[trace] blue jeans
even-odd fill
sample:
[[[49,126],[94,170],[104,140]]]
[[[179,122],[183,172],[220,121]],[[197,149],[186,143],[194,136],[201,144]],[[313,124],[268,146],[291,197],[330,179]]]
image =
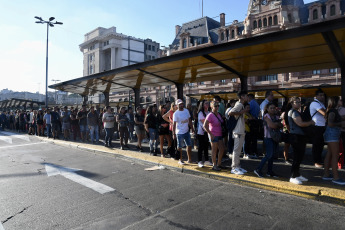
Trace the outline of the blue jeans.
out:
[[[256,169],[260,172],[261,172],[266,162],[268,161],[268,168],[267,172],[270,173],[272,173],[273,167],[273,156],[274,154],[277,150],[278,143],[272,140],[274,139],[271,138],[264,138],[264,142],[266,149],[266,153],[265,157],[261,160],[261,162],[258,168]]]
[[[114,131],[114,128],[105,128],[105,134],[106,132],[105,140],[105,144],[107,144],[111,145],[113,135]]]
[[[189,147],[190,146],[192,145],[191,141],[191,137],[189,132],[188,132],[184,134],[177,134],[177,148],[180,149],[182,148],[183,144],[184,141],[185,143],[185,145]]]
[[[149,145],[150,143],[150,151],[153,151],[151,150],[157,149],[158,143],[158,137],[159,139],[158,131],[157,129],[149,128],[149,134],[150,140]],[[155,145],[154,147],[152,146]]]
[[[51,137],[51,124],[46,124],[47,133],[47,137]]]
[[[99,129],[98,125],[94,125],[96,126],[89,126],[90,130],[91,141],[95,141],[96,138],[97,143],[99,140]],[[95,139],[94,138],[95,136]]]

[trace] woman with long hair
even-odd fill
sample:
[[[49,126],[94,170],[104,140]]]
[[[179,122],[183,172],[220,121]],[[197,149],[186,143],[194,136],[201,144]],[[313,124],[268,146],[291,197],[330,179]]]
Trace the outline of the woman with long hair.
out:
[[[339,178],[338,170],[339,148],[339,141],[341,132],[342,120],[344,120],[339,114],[338,109],[342,104],[342,100],[337,96],[333,96],[329,98],[326,113],[326,130],[324,134],[324,140],[328,146],[328,151],[324,161],[324,173],[323,180],[332,180],[333,183],[341,185],[345,185],[345,181]],[[332,177],[329,171],[330,167],[332,168],[333,175]]]
[[[176,106],[175,102],[171,102],[170,106],[170,110],[165,114],[163,115],[163,119],[168,122],[169,122],[169,134],[172,139],[173,121],[173,115],[176,110],[177,110],[177,104]],[[173,143],[172,147],[168,150],[168,152],[172,158],[176,159],[174,160],[179,160],[179,154],[176,153],[177,149],[177,140],[175,139],[173,139]]]
[[[163,147],[164,143],[164,138],[167,140],[168,144],[168,149],[170,149],[172,144],[171,136],[169,134],[169,122],[163,119],[164,114],[166,114],[167,110],[166,106],[164,105],[160,105],[159,110],[157,115],[158,127],[159,125],[158,131],[159,135],[160,147],[161,157],[165,157],[166,156],[164,153]]]
[[[211,111],[212,112],[207,115],[203,126],[206,132],[208,133],[211,144],[212,152],[212,161],[213,165],[212,170],[216,171],[220,171],[222,166],[221,165],[222,158],[225,150],[225,146],[223,141],[222,130],[221,126],[224,121],[223,120],[220,113],[218,113],[219,106],[219,102],[215,101],[211,101]],[[218,155],[218,163],[217,160],[217,152],[219,152]]]
[[[118,128],[120,136],[120,140],[121,150],[124,150],[125,148],[129,149],[128,143],[129,135],[128,126],[129,128],[129,120],[126,114],[126,107],[121,107],[120,112],[116,117],[116,121],[118,124]]]
[[[291,173],[290,182],[299,185],[309,180],[300,174],[300,165],[304,157],[306,147],[306,143],[307,139],[301,127],[307,127],[311,125],[315,125],[315,122],[313,120],[306,122],[303,121],[301,117],[301,113],[299,112],[301,107],[301,103],[300,98],[293,96],[290,101],[292,108],[288,113],[288,121],[290,129],[290,139],[293,150],[293,162],[291,168]]]
[[[210,112],[210,106],[209,101],[205,100],[202,100],[199,105],[199,107],[197,113],[197,128],[196,126],[197,133],[197,137],[199,145],[198,148],[198,167],[202,168],[205,164],[209,166],[212,165],[209,160],[208,149],[209,145],[209,141],[208,136],[203,127],[205,119]],[[202,158],[204,155],[204,161],[206,162],[201,161],[203,160]]]
[[[139,105],[136,109],[136,113],[134,117],[135,126],[134,127],[138,140],[137,150],[138,148],[140,152],[143,152],[142,143],[142,141],[145,137],[146,136],[144,124],[145,117],[146,116],[142,115],[142,109]]]
[[[158,142],[158,124],[156,114],[156,107],[155,107],[152,105],[150,105],[146,111],[145,121],[144,121],[146,133],[147,131],[149,134],[150,140],[149,145],[150,143],[150,154],[152,154],[157,157],[157,153],[158,149],[157,150]]]

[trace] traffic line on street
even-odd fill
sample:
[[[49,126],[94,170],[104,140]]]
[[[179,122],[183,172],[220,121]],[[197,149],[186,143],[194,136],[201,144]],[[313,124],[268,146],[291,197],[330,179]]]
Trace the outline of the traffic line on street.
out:
[[[110,192],[115,191],[115,189],[82,176],[75,173],[76,171],[80,171],[80,169],[78,169],[68,168],[56,165],[50,164],[46,163],[48,164],[45,164],[45,169],[48,176],[48,177],[58,175],[60,175],[79,184],[89,188],[101,194],[104,194]]]
[[[18,147],[27,146],[41,144],[47,144],[47,142],[38,142],[34,143],[24,144],[18,145],[4,146],[0,147],[0,149],[11,148]]]
[[[12,140],[13,139],[7,136],[0,136],[0,140],[3,141],[4,141],[11,144],[13,143]]]
[[[0,220],[0,230],[5,230],[1,222]]]
[[[4,131],[1,131],[0,133],[5,135],[10,136],[13,138],[16,138],[24,140],[30,142],[30,140],[28,136],[22,135],[17,135],[13,133]]]

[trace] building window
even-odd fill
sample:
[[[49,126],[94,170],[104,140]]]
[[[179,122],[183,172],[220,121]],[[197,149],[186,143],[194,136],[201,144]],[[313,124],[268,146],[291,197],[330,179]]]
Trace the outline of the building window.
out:
[[[224,80],[221,80],[220,84],[221,82],[221,85],[225,85],[226,84],[226,80],[222,79]]]
[[[204,85],[205,83],[204,82],[200,82],[199,85]]]
[[[148,50],[151,50],[151,45],[148,45]]]
[[[90,62],[95,60],[95,56],[93,52],[92,54],[89,54],[89,60]]]
[[[260,76],[258,79],[258,81],[271,81],[279,79],[278,78],[276,74],[272,74],[274,75],[270,75]]]
[[[274,25],[278,25],[278,19],[277,15],[275,15],[273,21],[274,21]]]
[[[183,39],[183,48],[187,48],[187,39]]]
[[[292,18],[291,14],[288,14],[288,22],[291,23],[292,23]]]
[[[147,50],[147,44],[145,44],[144,47],[145,50]]]
[[[234,39],[235,37],[235,31],[233,30],[231,30],[231,38]]]
[[[321,74],[321,70],[313,70],[312,73],[314,75],[320,75]]]
[[[155,46],[152,46],[152,51],[155,51]]]
[[[317,20],[318,18],[318,11],[319,10],[315,9],[313,11],[313,20]]]
[[[330,16],[332,16],[336,15],[336,9],[335,5],[331,5],[330,10]]]
[[[105,46],[109,45],[109,40],[107,41],[105,41],[103,45]]]
[[[221,41],[225,40],[224,39],[224,34],[225,33],[221,32]]]
[[[264,18],[263,21],[263,26],[266,27],[267,27],[267,18]]]
[[[337,68],[331,68],[333,69],[329,69],[330,76],[331,75],[335,75],[337,72]]]
[[[144,97],[140,97],[140,103],[144,103],[145,102],[145,98]]]
[[[90,67],[89,74],[93,74],[94,72],[94,68],[92,64]]]
[[[269,24],[267,25],[272,26],[272,17],[269,17],[269,21],[268,19],[269,23]]]
[[[146,99],[146,102],[152,102],[152,99],[149,95]]]
[[[155,56],[152,56],[151,58],[152,60],[155,59]]]
[[[253,24],[253,28],[256,29],[257,27],[257,21],[254,21]]]
[[[96,46],[92,45],[89,47],[89,51],[94,49],[95,47]]]
[[[233,83],[236,83],[237,82],[237,78],[235,78],[231,79],[232,84]]]
[[[262,20],[260,18],[258,21],[258,27],[261,28],[262,26]]]

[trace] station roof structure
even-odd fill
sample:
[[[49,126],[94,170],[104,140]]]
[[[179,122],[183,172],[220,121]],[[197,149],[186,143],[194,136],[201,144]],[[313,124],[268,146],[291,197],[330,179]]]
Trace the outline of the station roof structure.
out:
[[[111,70],[63,82],[49,86],[50,88],[79,94],[85,96],[100,93],[116,92],[144,87],[152,87],[208,81],[236,78],[242,78],[290,72],[297,72],[320,69],[343,67],[345,62],[344,54],[345,50],[345,17],[303,26],[297,28],[270,33],[198,49]]]
[[[341,89],[340,85],[333,85],[325,86],[322,85],[318,86],[297,87],[293,88],[277,88],[257,90],[249,90],[248,93],[254,94],[256,99],[265,99],[265,91],[270,90],[274,93],[274,98],[289,98],[293,96],[305,98],[313,98],[317,89],[322,89],[326,96],[337,96],[341,95]],[[187,96],[200,100],[211,100],[217,95],[222,98],[226,100],[237,99],[237,92],[233,91],[234,92],[220,92],[216,93],[216,92],[200,94],[187,94]]]
[[[38,106],[46,104],[43,102],[28,100],[24,99],[12,98],[6,100],[0,101],[0,109],[17,108],[21,107],[21,106],[25,108],[31,105],[36,105]]]

